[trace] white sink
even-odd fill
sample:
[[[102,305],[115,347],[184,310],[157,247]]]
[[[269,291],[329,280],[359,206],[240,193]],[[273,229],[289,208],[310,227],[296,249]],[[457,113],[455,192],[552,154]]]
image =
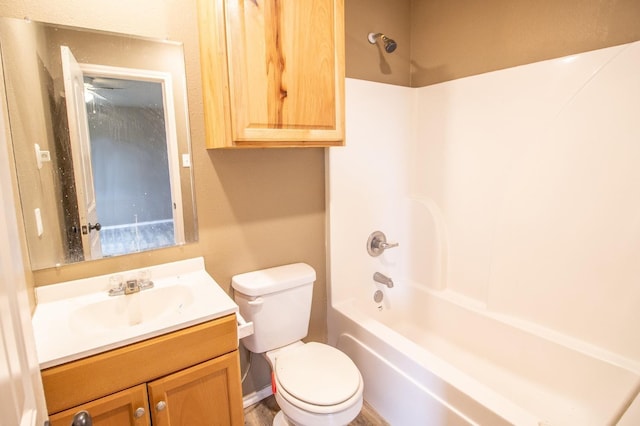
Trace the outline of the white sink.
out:
[[[194,286],[190,286],[177,284],[164,287],[150,289],[129,295],[110,296],[106,299],[89,303],[74,310],[69,314],[70,329],[77,333],[93,333],[104,330],[110,330],[135,326],[151,321],[157,321],[168,315],[175,313],[179,314],[189,309],[194,300]]]
[[[126,345],[217,318],[238,312],[238,306],[204,269],[203,258],[198,258],[146,268],[150,271],[154,287],[129,295],[108,296],[109,275],[95,277],[36,288],[37,306],[32,319],[40,368],[46,368]],[[136,276],[137,271],[117,272],[125,277]]]

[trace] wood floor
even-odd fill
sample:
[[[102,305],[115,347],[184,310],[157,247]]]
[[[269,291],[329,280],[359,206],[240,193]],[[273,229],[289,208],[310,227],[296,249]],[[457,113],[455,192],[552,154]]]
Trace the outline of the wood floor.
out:
[[[272,395],[249,407],[244,410],[245,418],[245,426],[271,426],[273,418],[279,410],[274,396]],[[351,422],[348,426],[386,426],[390,425],[386,422],[365,402],[362,410],[358,417]]]

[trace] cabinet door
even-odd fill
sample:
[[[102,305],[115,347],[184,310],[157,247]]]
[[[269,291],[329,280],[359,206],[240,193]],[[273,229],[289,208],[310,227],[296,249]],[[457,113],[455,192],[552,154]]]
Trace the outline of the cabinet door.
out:
[[[342,145],[344,140],[344,0],[200,0],[200,22],[203,83],[208,138],[230,136],[212,127],[222,123],[212,121],[224,116],[231,128],[232,146],[323,146]],[[228,80],[227,99],[207,99],[223,93],[224,81]],[[227,73],[223,74],[216,60],[226,62]],[[215,26],[221,34],[212,34],[211,26]],[[224,111],[224,102],[229,106],[230,113]],[[211,79],[217,79],[218,83],[212,86]],[[226,56],[220,55],[221,49],[226,51]],[[218,112],[218,117],[209,117]]]
[[[215,426],[244,425],[238,351],[233,352],[148,383],[153,426]]]
[[[123,426],[127,425],[136,426],[147,426],[151,425],[148,407],[148,397],[146,385],[139,385],[73,408],[64,411],[50,416],[51,426],[70,426],[74,416],[78,411],[85,410],[91,415],[94,426]]]

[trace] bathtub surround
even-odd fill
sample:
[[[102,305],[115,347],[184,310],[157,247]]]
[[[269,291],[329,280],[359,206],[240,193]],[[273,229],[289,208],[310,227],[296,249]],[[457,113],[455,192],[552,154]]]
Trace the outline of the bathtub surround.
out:
[[[413,415],[443,415],[454,424],[501,419],[522,424],[548,421],[552,424],[601,424],[617,422],[640,390],[640,342],[636,337],[640,320],[637,254],[640,248],[638,185],[640,127],[635,116],[640,107],[640,85],[636,78],[640,61],[640,42],[518,67],[416,89],[347,79],[348,147],[328,153],[330,248],[330,297],[329,340],[354,357],[367,382],[375,381],[370,369],[396,373],[387,380],[398,386],[400,396],[419,391],[432,396],[428,411]],[[365,387],[365,399],[392,424],[406,420],[376,386]],[[369,233],[379,229],[400,246],[375,259],[367,254],[365,245]],[[394,280],[391,290],[370,279],[377,270]],[[431,327],[445,315],[458,334]],[[369,319],[381,310],[389,319],[381,328]],[[382,343],[390,343],[416,356],[410,359]],[[526,371],[507,367],[532,358]],[[385,293],[381,304],[372,300],[376,289]],[[415,319],[402,320],[409,309],[414,309]],[[467,345],[474,336],[486,347]],[[483,357],[485,364],[474,363],[469,357]],[[416,367],[440,364],[429,371]],[[445,391],[451,385],[463,394]],[[385,110],[385,120],[374,119]],[[456,350],[438,353],[445,346]]]

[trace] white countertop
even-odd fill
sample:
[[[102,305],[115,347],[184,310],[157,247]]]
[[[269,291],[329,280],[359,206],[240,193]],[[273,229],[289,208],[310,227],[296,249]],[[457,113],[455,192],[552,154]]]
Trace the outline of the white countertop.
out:
[[[37,306],[32,319],[40,368],[47,368],[92,355],[238,312],[238,306],[204,269],[204,262],[201,257],[147,268],[151,273],[154,288],[130,295],[108,296],[109,276],[122,275],[125,279],[136,276],[138,269],[36,288]],[[101,313],[106,305],[109,309],[107,318]],[[131,312],[136,312],[134,321],[128,320]],[[124,317],[112,317],[125,311]]]

